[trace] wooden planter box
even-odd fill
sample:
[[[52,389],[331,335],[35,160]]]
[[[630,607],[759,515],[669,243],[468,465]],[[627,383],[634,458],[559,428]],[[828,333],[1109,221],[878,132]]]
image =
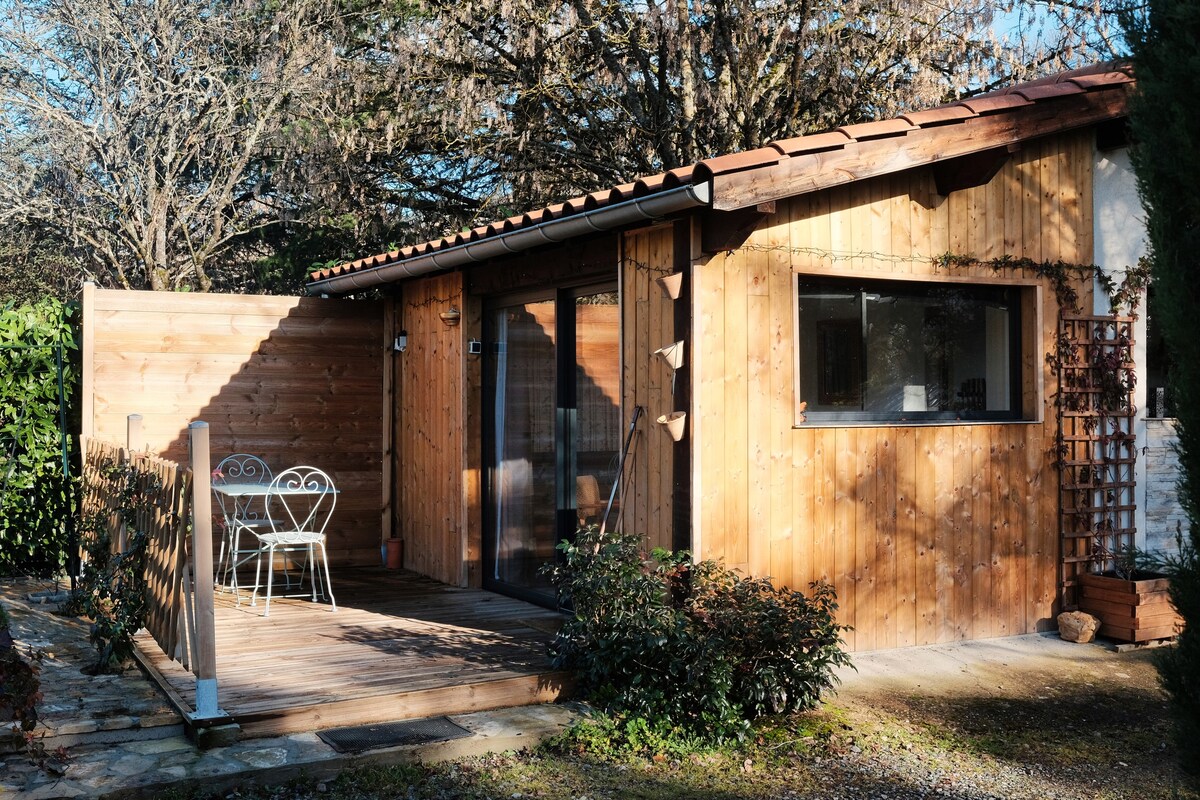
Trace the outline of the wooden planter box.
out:
[[[1079,576],[1079,609],[1100,619],[1099,635],[1128,642],[1142,642],[1175,636],[1182,622],[1169,600],[1168,593],[1169,579],[1161,576],[1150,576],[1137,580],[1122,579],[1110,575],[1084,574]]]

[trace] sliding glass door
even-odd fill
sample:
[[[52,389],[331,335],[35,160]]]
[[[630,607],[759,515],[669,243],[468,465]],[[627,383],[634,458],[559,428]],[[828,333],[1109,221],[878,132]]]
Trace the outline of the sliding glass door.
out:
[[[485,587],[543,603],[552,604],[555,596],[541,568],[555,559],[555,544],[573,535],[578,525],[598,522],[611,489],[620,439],[619,381],[619,315],[616,292],[601,287],[558,291],[500,299],[488,306],[485,375],[486,418],[485,455],[488,466],[485,505]]]

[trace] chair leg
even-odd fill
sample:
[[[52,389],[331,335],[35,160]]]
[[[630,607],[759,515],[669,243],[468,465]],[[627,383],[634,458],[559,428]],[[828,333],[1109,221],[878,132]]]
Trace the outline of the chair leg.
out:
[[[226,528],[222,533],[220,550],[216,565],[214,579],[220,588],[223,593],[225,589],[223,572],[225,572],[224,565],[226,546],[229,539],[229,532]]]
[[[272,593],[274,556],[275,546],[271,545],[268,551],[268,578],[266,599],[263,616],[268,618]]]
[[[325,577],[325,587],[328,592],[332,611],[336,612],[337,608],[332,589],[327,556],[324,544],[323,542],[318,542],[318,546],[320,547],[321,559],[324,565]]]
[[[317,574],[315,568],[315,562],[313,558],[313,545],[309,544],[306,549],[306,562],[305,566],[309,568],[311,588],[311,599],[313,603],[317,602]],[[301,575],[304,575],[302,570]]]
[[[240,607],[240,594],[237,576],[237,570],[239,566],[240,544],[240,528],[235,528],[231,533],[231,548],[229,554],[229,562],[226,566],[225,575],[225,580],[228,584],[230,589],[235,596],[236,604]]]
[[[261,585],[261,570],[262,552],[260,547],[256,560],[256,569],[254,585],[252,589],[251,606],[257,606],[257,594],[258,590]],[[238,598],[238,603],[240,606],[240,598],[237,594],[236,585],[235,587],[235,594]]]

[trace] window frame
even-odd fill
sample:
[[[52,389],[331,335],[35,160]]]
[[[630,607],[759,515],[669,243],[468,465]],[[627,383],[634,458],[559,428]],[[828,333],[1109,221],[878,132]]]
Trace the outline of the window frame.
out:
[[[1044,418],[1044,357],[1042,350],[1044,320],[1042,310],[1043,286],[1037,279],[993,277],[982,279],[945,275],[898,275],[873,271],[849,273],[842,271],[796,271],[792,274],[793,332],[793,383],[796,427],[860,427],[1040,423]],[[901,288],[906,286],[925,291],[935,284],[973,288],[1014,290],[1011,307],[1014,317],[1009,332],[1009,367],[1012,382],[1010,405],[1012,410],[1004,411],[962,413],[953,411],[893,413],[862,411],[823,411],[806,409],[805,397],[815,397],[816,387],[803,387],[802,362],[802,337],[799,290],[802,283],[815,282],[839,283],[849,289],[872,291],[872,287]]]

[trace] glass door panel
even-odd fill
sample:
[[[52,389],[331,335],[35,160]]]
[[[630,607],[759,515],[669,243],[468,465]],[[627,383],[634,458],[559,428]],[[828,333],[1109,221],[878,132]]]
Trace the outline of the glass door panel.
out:
[[[491,512],[489,581],[527,589],[548,591],[548,580],[538,572],[541,565],[553,560],[557,540],[556,519],[556,318],[555,302],[551,299],[494,309],[490,318],[493,348],[489,374],[492,392],[490,502]]]
[[[613,483],[621,438],[619,337],[620,325],[618,298],[614,291],[560,289],[551,297],[499,303],[487,311],[488,360],[484,368],[487,398],[485,451],[488,467],[485,531],[485,586],[536,602],[554,604],[554,591],[540,569],[555,560],[557,542],[572,538],[579,524],[599,524]]]
[[[620,321],[617,292],[600,292],[574,298],[575,321],[574,372],[575,377],[574,396],[576,408],[574,431],[571,453],[575,474],[577,519],[580,524],[599,524],[614,482],[618,451],[621,442],[619,337]],[[610,527],[619,510],[615,506],[610,516]]]

